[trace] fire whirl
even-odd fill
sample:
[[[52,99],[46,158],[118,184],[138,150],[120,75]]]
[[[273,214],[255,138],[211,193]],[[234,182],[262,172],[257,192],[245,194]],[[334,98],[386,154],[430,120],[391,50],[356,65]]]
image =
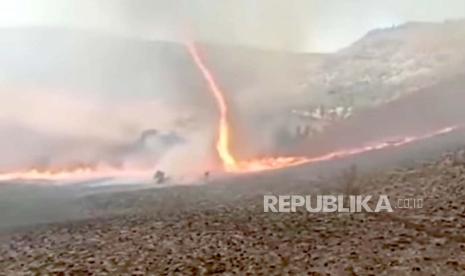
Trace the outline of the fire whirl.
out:
[[[198,68],[201,72],[209,87],[209,88],[213,95],[218,106],[220,114],[220,117],[218,129],[218,139],[216,144],[216,148],[219,156],[223,163],[224,168],[228,171],[235,170],[237,166],[237,162],[233,155],[230,151],[230,129],[228,119],[228,109],[226,101],[223,94],[210,71],[201,58],[196,47],[194,43],[190,42],[186,44],[190,54]]]
[[[229,156],[230,159],[222,160],[224,169],[228,172],[239,173],[263,171],[319,162],[337,159],[368,152],[387,148],[398,147],[451,132],[459,128],[457,126],[444,128],[426,135],[405,137],[394,142],[380,142],[367,145],[362,147],[332,152],[321,156],[312,158],[306,157],[273,157],[261,159],[242,161],[236,161],[232,155],[226,150],[220,153],[220,149],[228,149],[228,147],[221,147],[229,143],[220,142],[218,138],[217,148],[219,156]],[[127,178],[148,178],[153,172],[149,169],[126,169],[106,167],[101,167],[81,166],[81,167],[47,170],[31,169],[0,173],[0,181],[4,181],[16,179],[27,180],[76,180],[102,178],[108,177]],[[227,135],[226,142],[229,141]]]
[[[355,148],[338,150],[321,156],[313,157],[274,157],[246,160],[238,160],[231,150],[231,129],[229,121],[228,105],[223,93],[215,80],[213,75],[202,59],[194,42],[187,42],[186,46],[195,64],[200,71],[207,84],[209,89],[217,104],[220,116],[218,124],[218,129],[216,145],[216,150],[222,165],[223,171],[233,173],[241,173],[254,172],[278,169],[294,166],[331,160],[383,149],[398,147],[451,132],[461,127],[453,126],[434,131],[423,135],[402,137],[392,142],[392,139],[387,139]],[[54,169],[42,169],[32,168],[21,170],[5,172],[0,172],[0,181],[16,179],[31,180],[39,179],[48,180],[70,180],[104,178],[108,177],[117,178],[145,178],[150,177],[153,173],[153,168],[116,168],[109,166],[84,166]]]
[[[200,71],[216,101],[220,114],[216,146],[218,155],[226,172],[239,173],[253,172],[278,169],[294,166],[330,160],[382,149],[401,146],[421,140],[448,133],[457,129],[457,126],[447,127],[425,135],[404,137],[393,142],[388,142],[384,141],[356,148],[332,152],[322,156],[312,158],[306,157],[272,157],[259,159],[245,160],[237,160],[231,151],[230,146],[230,140],[231,130],[228,119],[228,108],[226,100],[213,75],[202,59],[196,46],[193,42],[187,42],[186,46],[193,60]]]

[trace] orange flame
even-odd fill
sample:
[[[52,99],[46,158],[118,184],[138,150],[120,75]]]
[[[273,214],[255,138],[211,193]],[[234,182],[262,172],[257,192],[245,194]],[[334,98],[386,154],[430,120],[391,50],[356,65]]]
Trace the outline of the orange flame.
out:
[[[215,80],[212,74],[200,56],[197,48],[193,42],[187,42],[186,46],[194,62],[202,74],[207,84],[217,103],[220,112],[220,116],[218,130],[218,137],[216,147],[218,155],[222,161],[223,169],[228,172],[240,173],[241,172],[252,172],[277,169],[304,164],[329,160],[381,149],[392,147],[396,147],[408,144],[420,140],[447,133],[459,128],[455,126],[446,128],[421,136],[417,136],[405,137],[392,143],[388,142],[381,142],[370,145],[352,149],[336,151],[322,156],[312,158],[304,157],[273,157],[241,161],[237,161],[230,149],[230,128],[228,122],[228,112],[227,103],[221,90]]]
[[[394,142],[390,142],[384,141],[370,144],[362,147],[336,151],[320,156],[311,158],[309,157],[288,157],[268,158],[241,162],[238,164],[239,172],[244,171],[261,171],[282,168],[304,164],[308,164],[337,159],[383,149],[403,146],[412,143],[434,137],[440,135],[446,134],[458,129],[458,126],[451,126],[453,127],[448,127],[435,131],[431,133],[419,136],[409,136],[398,139]]]
[[[222,161],[224,168],[228,171],[237,169],[237,164],[236,160],[230,150],[230,130],[228,122],[228,111],[227,104],[222,92],[216,82],[213,76],[201,58],[196,47],[194,43],[188,42],[186,45],[190,54],[198,68],[201,72],[209,87],[217,103],[219,109],[220,115],[219,125],[218,130],[218,137],[216,147],[219,156]]]
[[[451,132],[459,128],[459,126],[454,126],[448,127],[420,136],[410,136],[399,138],[392,142],[392,139],[387,140],[370,144],[356,148],[339,150],[321,156],[313,157],[271,157],[267,158],[237,161],[230,149],[230,137],[231,133],[228,120],[228,108],[227,103],[222,91],[217,84],[212,74],[201,58],[194,43],[188,42],[186,46],[196,65],[201,72],[209,87],[214,97],[220,112],[220,116],[218,128],[218,135],[216,143],[216,149],[225,171],[235,173],[253,172],[278,169],[287,167],[313,163],[341,158],[387,148],[403,146],[415,142]],[[58,180],[73,180],[90,179],[111,177],[128,178],[141,178],[146,179],[152,175],[153,171],[151,168],[143,169],[117,168],[106,166],[78,166],[72,168],[45,170],[33,169],[16,171],[12,172],[0,173],[0,181],[16,179],[31,180],[35,179]]]
[[[104,166],[94,167],[85,165],[83,166],[55,169],[49,169],[43,170],[35,168],[2,173],[0,173],[0,181],[17,180],[49,180],[53,181],[62,180],[80,180],[102,178],[110,178],[114,177],[125,178],[147,178],[153,173],[151,170],[135,169],[123,169]]]
[[[458,126],[454,126],[441,129],[431,133],[420,136],[410,136],[398,139],[394,142],[383,142],[373,143],[362,147],[336,151],[320,156],[311,158],[309,157],[274,157],[236,162],[233,166],[225,166],[226,171],[235,173],[246,172],[255,172],[282,168],[331,160],[383,149],[393,147],[398,147],[440,135],[449,133],[459,128]],[[49,180],[81,180],[111,177],[128,178],[139,178],[146,179],[152,175],[153,171],[149,169],[122,169],[107,167],[103,167],[79,166],[81,167],[49,170],[43,170],[33,169],[4,173],[0,173],[0,181],[15,180],[13,179],[24,180],[36,180],[40,179]]]

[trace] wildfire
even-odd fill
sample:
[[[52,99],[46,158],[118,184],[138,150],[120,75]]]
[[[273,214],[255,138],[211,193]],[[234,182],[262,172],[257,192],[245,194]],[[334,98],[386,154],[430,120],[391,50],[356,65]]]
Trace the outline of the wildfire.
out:
[[[447,127],[427,134],[416,136],[410,136],[376,142],[356,148],[346,149],[335,151],[321,156],[313,157],[275,157],[247,160],[237,160],[231,150],[230,145],[231,129],[229,123],[228,105],[223,93],[215,80],[213,75],[208,68],[202,59],[195,44],[189,41],[186,46],[195,64],[202,74],[215,100],[219,110],[218,135],[216,143],[216,147],[217,153],[221,161],[224,171],[234,173],[254,172],[284,168],[304,164],[308,164],[341,158],[372,151],[401,146],[451,132],[459,128],[458,126]],[[33,169],[2,173],[0,171],[0,181],[16,179],[31,180],[35,179],[58,180],[75,180],[105,178],[141,178],[146,179],[151,177],[153,173],[153,168],[136,169],[124,168],[117,168],[106,166],[85,166],[48,170]]]
[[[428,134],[417,136],[409,136],[398,139],[394,142],[384,141],[374,143],[356,148],[341,150],[329,153],[321,156],[313,157],[274,157],[259,159],[242,161],[238,162],[233,170],[229,170],[229,172],[253,172],[277,169],[300,165],[303,164],[308,164],[336,159],[364,153],[377,150],[403,146],[412,143],[448,133],[458,129],[457,125],[441,129]]]
[[[49,180],[53,181],[62,180],[80,180],[112,177],[127,178],[138,178],[150,176],[153,172],[149,170],[121,169],[106,166],[104,167],[97,167],[82,165],[84,166],[68,167],[69,168],[51,169],[43,170],[35,168],[4,173],[0,173],[0,181],[15,180]]]
[[[404,137],[393,142],[388,142],[384,141],[357,148],[332,152],[322,156],[312,158],[306,157],[271,157],[267,158],[237,161],[230,149],[230,137],[231,133],[228,118],[228,112],[227,103],[223,93],[216,82],[212,74],[202,59],[196,46],[193,42],[187,42],[186,46],[193,60],[203,76],[207,84],[217,103],[220,115],[218,130],[218,136],[216,144],[217,153],[222,162],[223,169],[228,172],[238,173],[245,172],[253,172],[277,169],[304,164],[330,160],[349,156],[375,150],[379,150],[390,147],[399,147],[414,142],[450,132],[458,128],[454,126],[435,131],[431,133],[420,136],[414,136]]]
[[[431,133],[419,136],[409,136],[398,139],[393,142],[384,141],[384,142],[373,143],[362,147],[336,151],[320,156],[311,158],[307,157],[283,157],[256,159],[236,162],[234,158],[230,155],[234,163],[223,163],[226,171],[235,173],[248,172],[253,172],[277,169],[304,164],[308,164],[342,158],[349,156],[392,147],[398,147],[451,132],[459,128],[456,126],[441,129]],[[153,171],[149,169],[126,169],[107,167],[77,166],[79,167],[48,170],[33,169],[6,173],[0,173],[0,181],[16,179],[27,180],[36,180],[40,179],[56,181],[61,180],[80,180],[102,178],[137,178],[146,179],[152,175]],[[218,152],[220,147],[227,144],[218,143]]]
[[[236,160],[230,150],[230,129],[228,121],[228,110],[226,101],[222,92],[216,82],[213,76],[201,58],[196,47],[194,43],[188,41],[187,46],[189,52],[198,68],[201,72],[209,87],[214,97],[219,109],[220,115],[218,130],[218,137],[216,147],[218,154],[223,163],[225,170],[229,171],[233,171],[237,169],[237,164]]]

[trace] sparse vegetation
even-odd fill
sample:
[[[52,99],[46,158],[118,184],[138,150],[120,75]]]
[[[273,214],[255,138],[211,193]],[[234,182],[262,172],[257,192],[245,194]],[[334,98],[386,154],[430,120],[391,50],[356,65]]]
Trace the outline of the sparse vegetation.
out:
[[[129,274],[209,274],[229,272],[237,274],[258,273],[299,274],[303,272],[318,275],[329,273],[337,275],[350,273],[360,275],[372,274],[421,275],[427,274],[460,275],[465,272],[465,240],[463,232],[465,225],[465,177],[465,166],[451,161],[449,154],[437,162],[371,175],[362,175],[354,165],[341,173],[346,178],[342,188],[348,194],[357,194],[363,187],[363,192],[369,194],[387,194],[394,199],[408,196],[424,198],[425,203],[422,209],[396,209],[394,213],[320,214],[302,212],[294,213],[263,213],[262,196],[266,190],[285,191],[282,182],[273,186],[257,185],[263,188],[252,193],[250,185],[233,184],[223,185],[214,184],[204,187],[184,187],[118,194],[107,197],[88,197],[90,206],[124,210],[124,206],[133,206],[137,211],[37,229],[16,235],[0,248],[0,270],[8,274],[47,273],[92,273],[102,275]],[[303,181],[291,186],[294,192],[310,193],[309,184]]]

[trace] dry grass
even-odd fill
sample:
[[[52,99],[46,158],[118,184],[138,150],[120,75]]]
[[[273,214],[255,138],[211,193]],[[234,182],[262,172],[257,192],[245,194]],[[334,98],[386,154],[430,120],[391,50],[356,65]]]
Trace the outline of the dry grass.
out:
[[[354,166],[342,173],[345,181],[341,188],[347,195],[359,193],[362,187],[365,194],[387,194],[393,198],[409,196],[424,198],[425,202],[423,209],[396,209],[393,214],[315,214],[303,212],[275,214],[263,213],[262,198],[263,191],[248,194],[247,186],[167,189],[155,194],[145,193],[136,200],[132,200],[130,195],[124,194],[111,198],[121,204],[123,198],[140,211],[127,214],[47,227],[15,236],[10,242],[4,243],[0,253],[0,270],[11,275],[38,273],[61,273],[105,275],[181,274],[188,275],[207,275],[228,273],[242,275],[248,274],[294,275],[298,274],[321,275],[455,275],[465,274],[465,241],[463,231],[465,227],[465,166],[459,162],[451,162],[451,154],[437,162],[420,166],[414,169],[402,169],[373,176],[361,175]],[[292,188],[297,193],[300,186],[295,184]],[[302,191],[308,192],[308,187],[302,184]],[[100,202],[110,208],[114,205]]]

